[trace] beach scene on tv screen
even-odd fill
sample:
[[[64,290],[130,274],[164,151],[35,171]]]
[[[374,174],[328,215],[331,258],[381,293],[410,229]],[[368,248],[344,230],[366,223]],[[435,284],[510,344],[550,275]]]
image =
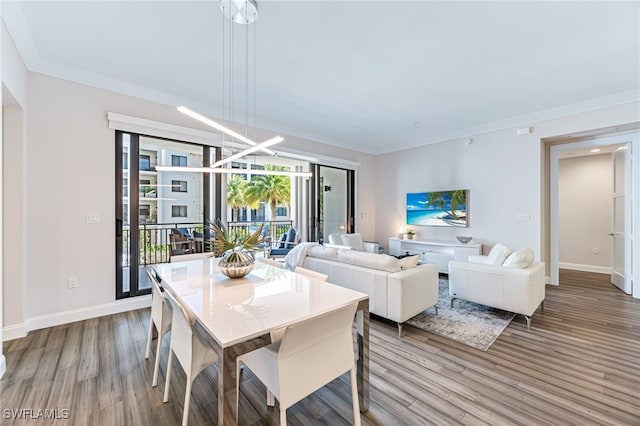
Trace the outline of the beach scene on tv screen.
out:
[[[467,190],[455,190],[453,191],[410,193],[407,194],[406,210],[407,224],[412,225],[437,226],[467,227]]]

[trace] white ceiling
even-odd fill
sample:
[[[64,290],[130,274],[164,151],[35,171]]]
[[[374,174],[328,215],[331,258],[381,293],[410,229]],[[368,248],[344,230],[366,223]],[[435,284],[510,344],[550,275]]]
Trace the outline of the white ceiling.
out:
[[[263,128],[374,154],[388,152],[546,118],[638,99],[640,88],[640,3],[636,1],[619,2],[514,2],[286,1],[258,1],[259,15],[256,25],[256,125]],[[222,116],[222,18],[217,1],[69,2],[2,2],[3,19],[30,70],[173,105],[183,104],[211,116]],[[243,73],[235,73],[237,104],[244,104],[244,42],[239,42],[235,63]],[[244,124],[246,115],[238,106],[235,117]]]

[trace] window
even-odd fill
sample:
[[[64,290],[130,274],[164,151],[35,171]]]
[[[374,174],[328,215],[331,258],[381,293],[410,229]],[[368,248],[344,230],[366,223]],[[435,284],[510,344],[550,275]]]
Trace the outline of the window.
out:
[[[171,165],[174,166],[186,167],[187,165],[187,156],[173,155],[171,157]]]
[[[285,218],[288,214],[288,210],[287,207],[284,207],[280,206],[276,208],[276,216],[280,216],[280,217],[284,216]]]
[[[123,164],[122,162],[123,167],[121,167],[125,170],[127,170],[129,167],[128,153],[126,152],[124,153],[123,154]]]
[[[187,181],[179,180],[172,180],[171,183],[172,192],[187,192]]]
[[[123,197],[128,197],[129,193],[128,180],[128,178],[123,178]]]
[[[150,222],[151,218],[151,205],[141,204],[139,207],[139,213],[140,223],[146,223]]]
[[[176,205],[172,206],[172,217],[187,217],[187,206],[185,205]]]
[[[139,157],[139,170],[142,171],[150,171],[151,169],[151,159],[149,155],[144,155],[140,154]]]

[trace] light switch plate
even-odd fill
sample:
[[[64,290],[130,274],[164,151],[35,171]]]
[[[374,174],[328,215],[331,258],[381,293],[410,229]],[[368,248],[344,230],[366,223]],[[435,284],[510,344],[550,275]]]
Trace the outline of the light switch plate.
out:
[[[90,213],[86,215],[86,223],[89,224],[98,224],[99,222],[99,216],[98,214]]]

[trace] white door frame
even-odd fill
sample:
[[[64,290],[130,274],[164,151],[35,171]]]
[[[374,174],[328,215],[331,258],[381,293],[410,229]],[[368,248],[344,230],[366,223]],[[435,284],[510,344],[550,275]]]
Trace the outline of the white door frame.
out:
[[[625,276],[628,276],[632,283],[632,296],[640,299],[640,267],[637,260],[637,254],[634,264],[630,253],[640,253],[640,238],[636,237],[640,228],[640,185],[634,183],[640,181],[640,133],[634,132],[582,141],[551,146],[550,172],[550,284],[559,285],[559,198],[558,194],[559,174],[559,154],[563,151],[585,148],[593,148],[617,144],[628,144],[630,155],[631,172],[630,177],[631,182],[625,182],[626,187],[631,189],[629,193],[631,200],[631,210],[635,213],[632,222],[627,219],[625,236],[630,240],[626,245],[625,266]],[[635,229],[635,236],[630,232]]]

